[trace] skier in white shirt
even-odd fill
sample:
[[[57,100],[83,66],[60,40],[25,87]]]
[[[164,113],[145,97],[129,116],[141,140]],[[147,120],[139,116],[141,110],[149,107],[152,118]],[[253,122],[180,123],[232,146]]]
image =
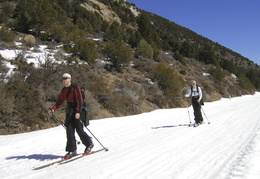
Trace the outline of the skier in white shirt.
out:
[[[194,112],[195,122],[194,126],[197,126],[203,122],[203,119],[201,111],[202,94],[202,90],[201,89],[197,84],[195,80],[192,81],[192,85],[191,87],[188,91],[188,93],[184,96],[187,97],[192,96],[192,104]]]

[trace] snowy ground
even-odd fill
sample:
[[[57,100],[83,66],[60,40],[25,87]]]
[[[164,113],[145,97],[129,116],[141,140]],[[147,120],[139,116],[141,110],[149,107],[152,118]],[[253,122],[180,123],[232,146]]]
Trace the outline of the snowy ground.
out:
[[[15,135],[6,135],[0,136],[0,179],[44,179],[42,178],[50,179],[86,179],[90,178],[99,179],[141,179],[145,178],[158,179],[240,179],[260,179],[260,173],[259,167],[260,159],[260,94],[259,92],[254,95],[250,95],[228,99],[222,99],[216,102],[206,103],[203,108],[211,124],[204,118],[205,123],[197,128],[188,127],[189,121],[188,112],[187,108],[169,109],[164,109],[138,115],[117,118],[113,118],[91,121],[89,128],[109,151],[103,151],[63,165],[56,165],[40,170],[31,170],[35,167],[57,160],[65,154],[65,130],[61,126],[45,130]],[[84,148],[81,143],[78,147],[78,152],[82,152]],[[95,140],[95,146],[94,150],[102,148]],[[189,107],[190,114],[192,119],[193,109]]]

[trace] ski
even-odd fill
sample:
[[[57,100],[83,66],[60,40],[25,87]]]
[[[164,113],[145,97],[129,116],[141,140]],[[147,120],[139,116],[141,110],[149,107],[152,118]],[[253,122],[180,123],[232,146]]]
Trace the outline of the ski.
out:
[[[200,126],[201,125],[205,123],[203,122],[199,124],[195,123],[192,125],[191,126],[195,128],[196,127]]]
[[[104,150],[108,151],[106,150],[108,149],[104,148],[99,150],[88,152],[90,153],[86,153],[80,154],[71,158],[67,159],[65,159],[63,158],[54,162],[49,163],[38,167],[33,168],[33,170],[37,170],[41,169],[57,164],[63,164],[76,160],[85,156],[87,156]]]
[[[66,159],[63,158],[54,162],[49,163],[38,167],[33,168],[33,170],[37,170],[45,168],[53,165],[56,164],[60,163],[66,160]],[[69,160],[68,158],[67,160]]]
[[[104,148],[99,150],[88,152],[90,153],[84,153],[80,155],[74,157],[68,160],[65,160],[59,163],[60,164],[65,164],[76,160],[82,158],[86,156],[91,155],[98,152],[105,150],[108,151],[106,150],[108,149]]]
[[[194,126],[194,123],[191,123],[186,126],[190,127]]]
[[[194,128],[199,126],[201,124],[194,123],[193,128],[194,126]]]

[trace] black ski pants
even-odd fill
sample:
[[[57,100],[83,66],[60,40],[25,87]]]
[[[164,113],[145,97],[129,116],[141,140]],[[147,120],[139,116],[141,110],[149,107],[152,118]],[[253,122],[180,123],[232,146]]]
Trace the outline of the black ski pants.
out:
[[[192,104],[194,112],[194,115],[195,119],[194,119],[196,123],[200,123],[203,122],[203,118],[202,116],[200,103],[197,102],[198,98],[194,97],[192,97]]]
[[[66,119],[65,123],[67,138],[66,151],[69,152],[73,152],[77,150],[77,146],[75,136],[75,131],[76,131],[80,138],[80,139],[85,146],[88,147],[92,142],[90,138],[84,130],[84,127],[80,119],[76,119],[75,117],[75,113],[76,111],[72,108],[67,108],[66,111]]]

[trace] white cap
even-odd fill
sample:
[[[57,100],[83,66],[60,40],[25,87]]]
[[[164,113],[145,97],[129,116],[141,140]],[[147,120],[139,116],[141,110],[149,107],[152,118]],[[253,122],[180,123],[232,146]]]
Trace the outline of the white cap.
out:
[[[70,78],[71,80],[71,75],[68,73],[64,73],[62,76],[62,78]]]
[[[192,84],[196,84],[196,81],[194,80],[192,80]]]

